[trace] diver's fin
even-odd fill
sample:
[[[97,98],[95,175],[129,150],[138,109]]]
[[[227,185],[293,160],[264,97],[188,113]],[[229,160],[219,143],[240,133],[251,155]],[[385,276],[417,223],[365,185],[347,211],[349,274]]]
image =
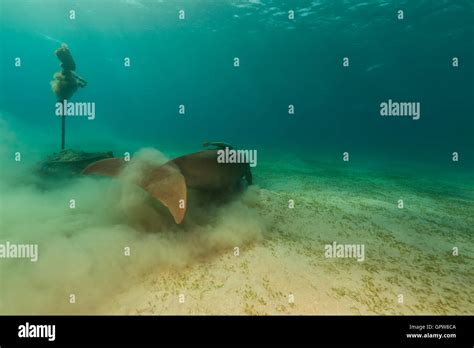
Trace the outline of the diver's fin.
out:
[[[116,176],[120,173],[127,163],[123,158],[118,157],[116,158],[110,158],[97,161],[92,163],[85,168],[81,173],[85,175],[93,174],[97,174],[107,176]]]
[[[174,219],[177,224],[180,224],[184,218],[187,206],[187,189],[185,179],[178,167],[170,163],[168,163],[150,171],[146,178],[142,182],[141,186],[164,205],[168,208]]]

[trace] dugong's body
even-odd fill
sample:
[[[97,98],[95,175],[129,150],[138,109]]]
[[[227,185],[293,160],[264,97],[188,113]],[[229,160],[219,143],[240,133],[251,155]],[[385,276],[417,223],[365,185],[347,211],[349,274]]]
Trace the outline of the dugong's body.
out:
[[[206,150],[176,158],[160,166],[146,168],[139,185],[164,204],[169,209],[177,224],[181,223],[185,215],[187,204],[187,188],[213,192],[230,192],[235,191],[243,177],[249,184],[253,183],[249,163],[218,163],[218,150]],[[123,170],[127,163],[121,158],[112,158],[94,162],[84,169],[83,174],[96,174],[110,176],[117,176]]]
[[[202,190],[212,191],[213,190],[221,190],[234,189],[243,176],[251,185],[251,175],[248,163],[219,163],[217,160],[217,150],[207,150],[188,155],[182,156],[170,161],[178,167],[185,178],[187,187]]]

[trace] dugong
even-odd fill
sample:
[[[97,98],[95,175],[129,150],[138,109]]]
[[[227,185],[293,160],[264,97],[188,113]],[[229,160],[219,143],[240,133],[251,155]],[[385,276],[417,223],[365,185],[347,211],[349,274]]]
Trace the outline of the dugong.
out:
[[[253,184],[249,163],[221,163],[217,162],[218,154],[218,149],[212,149],[181,156],[158,166],[150,166],[145,168],[139,185],[168,208],[176,223],[180,224],[185,217],[187,205],[187,188],[210,192],[223,193],[230,193],[236,191],[243,178],[249,185]],[[111,158],[95,162],[86,167],[82,173],[86,175],[95,174],[114,177],[120,174],[128,163],[122,158]]]

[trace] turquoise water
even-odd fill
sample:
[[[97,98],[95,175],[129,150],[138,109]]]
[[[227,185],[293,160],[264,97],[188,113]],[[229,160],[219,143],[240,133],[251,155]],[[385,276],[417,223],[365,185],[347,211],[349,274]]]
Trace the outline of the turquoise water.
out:
[[[343,151],[350,151],[356,159],[368,156],[383,159],[431,162],[447,166],[453,151],[460,152],[459,166],[473,166],[474,131],[473,114],[474,77],[473,60],[474,9],[471,1],[259,1],[62,1],[17,1],[1,0],[1,88],[0,99],[2,114],[26,144],[54,149],[59,146],[59,120],[54,114],[54,97],[49,86],[53,73],[58,70],[58,62],[53,53],[62,41],[68,44],[77,63],[77,73],[88,81],[89,85],[75,94],[74,101],[96,102],[96,120],[67,119],[67,142],[69,147],[95,150],[150,146],[173,149],[177,147],[195,149],[205,140],[223,140],[244,148],[252,148],[340,158]],[[421,117],[416,122],[410,118],[384,118],[379,115],[379,104],[387,99],[421,103]],[[14,67],[14,57],[22,58],[22,68]],[[131,57],[131,68],[123,67],[124,57]],[[180,103],[186,106],[186,115],[177,114]],[[288,104],[295,105],[295,116],[288,115]],[[240,68],[233,67],[233,57],[240,57]],[[459,57],[459,67],[452,68],[452,57]],[[76,10],[76,20],[69,20],[70,9]],[[398,9],[404,10],[404,20],[397,20]],[[342,67],[343,57],[349,57],[349,68]],[[295,20],[289,20],[287,12],[295,10]],[[180,9],[185,10],[185,20],[178,19]]]
[[[135,0],[62,1],[0,0],[0,242],[39,243],[39,263],[0,259],[0,313],[299,314],[472,314],[474,183],[474,9],[472,1],[390,1],[314,0],[310,1],[232,0],[169,1]],[[167,211],[158,213],[149,209],[149,199],[128,182],[86,177],[67,178],[59,185],[42,185],[31,166],[60,149],[60,120],[55,114],[55,97],[49,84],[60,63],[53,52],[63,43],[68,45],[77,64],[76,72],[89,84],[76,92],[71,101],[96,103],[96,119],[66,118],[66,147],[86,151],[112,151],[117,155],[152,147],[171,157],[200,150],[203,141],[224,141],[240,148],[258,150],[258,166],[253,170],[255,185],[229,204],[191,207],[184,225],[175,225]],[[325,244],[335,241],[367,245],[367,261],[329,260],[322,257]],[[389,100],[420,103],[421,118],[380,116],[380,104]],[[188,307],[179,305],[173,296],[184,290],[199,301]],[[65,300],[73,290],[81,301],[73,308]],[[132,263],[121,253],[123,246],[133,246]],[[289,305],[286,297],[291,291],[302,301]],[[243,250],[240,260],[232,256],[237,244]],[[396,303],[399,293],[407,298],[404,307]],[[77,209],[68,207],[70,198],[77,199]],[[13,161],[15,152],[21,152],[22,162]],[[350,154],[350,162],[343,161],[343,152]],[[180,104],[185,106],[185,115],[178,114]],[[234,57],[240,58],[240,67],[234,67]],[[459,161],[452,161],[453,152],[459,153]],[[295,208],[288,209],[289,200],[295,200]],[[349,66],[343,67],[343,58],[349,57]],[[15,58],[21,58],[21,67],[15,67]],[[406,203],[403,209],[397,206],[400,198]],[[288,113],[290,103],[295,109],[293,116]],[[123,66],[127,56],[132,65]],[[77,18],[68,18],[73,9]],[[403,9],[403,20],[396,18]]]

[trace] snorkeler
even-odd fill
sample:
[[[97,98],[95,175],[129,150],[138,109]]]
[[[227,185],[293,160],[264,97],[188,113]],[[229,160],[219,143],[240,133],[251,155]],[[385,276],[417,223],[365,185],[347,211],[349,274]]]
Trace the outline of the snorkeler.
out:
[[[75,73],[76,66],[75,62],[67,45],[63,43],[60,48],[56,49],[55,54],[60,61],[62,70],[55,73],[51,82],[51,87],[57,98],[58,102],[62,102],[72,97],[78,88],[82,88],[88,85],[86,81]],[[61,149],[65,150],[65,116],[62,116],[61,127]]]
[[[79,76],[75,73],[76,66],[75,62],[67,45],[63,43],[60,48],[55,51],[55,54],[61,62],[61,66],[62,70],[54,74],[54,80],[50,82],[52,89],[56,96],[58,100],[62,102],[63,100],[68,99],[76,92],[78,88],[82,88],[86,86],[87,82],[83,78]]]

